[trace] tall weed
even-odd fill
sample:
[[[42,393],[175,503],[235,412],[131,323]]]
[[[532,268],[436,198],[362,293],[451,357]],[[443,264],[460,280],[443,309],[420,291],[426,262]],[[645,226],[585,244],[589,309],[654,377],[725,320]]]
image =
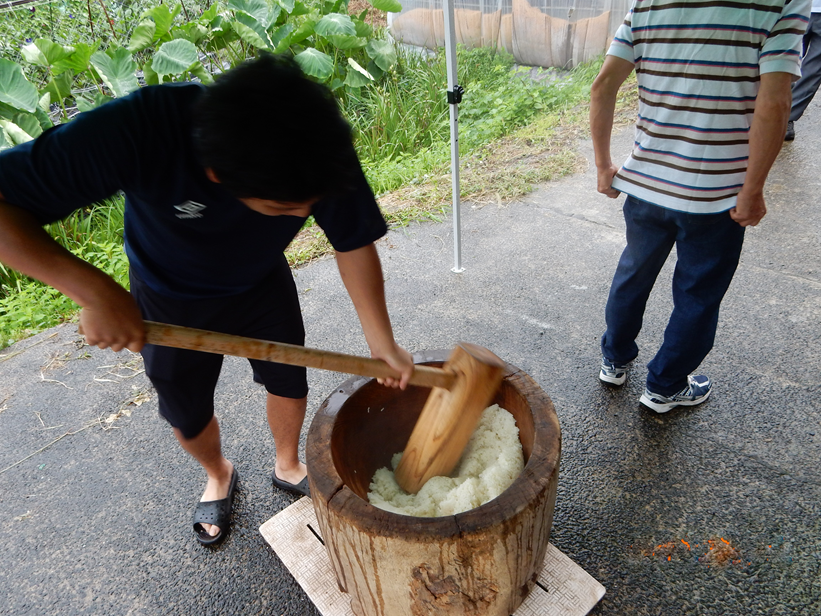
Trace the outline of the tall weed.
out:
[[[367,176],[375,192],[379,194],[421,181],[447,167],[450,160],[450,132],[446,88],[446,74],[444,52],[432,57],[405,52],[401,63],[406,72],[397,70],[385,91],[371,87],[344,109],[357,132],[357,147]],[[543,82],[534,81],[529,74],[530,68],[515,68],[512,55],[486,48],[468,50],[460,47],[457,53],[459,83],[467,90],[459,109],[459,134],[460,154],[464,156],[528,123],[536,116],[579,104],[589,96],[590,85],[601,67],[601,58],[569,71],[549,70],[542,72],[549,78]],[[382,127],[375,118],[388,122]]]
[[[445,96],[446,82],[442,59],[399,48],[397,66],[386,77],[384,83],[374,84],[360,89],[359,94],[349,96],[342,109],[357,134],[357,149],[361,158],[374,161],[389,161],[430,146],[448,134],[448,108]]]

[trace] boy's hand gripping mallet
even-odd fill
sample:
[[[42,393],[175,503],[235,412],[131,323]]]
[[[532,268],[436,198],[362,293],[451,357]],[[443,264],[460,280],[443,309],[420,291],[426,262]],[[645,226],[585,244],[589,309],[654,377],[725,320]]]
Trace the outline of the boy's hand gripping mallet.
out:
[[[433,388],[421,413],[395,474],[399,485],[409,493],[416,493],[432,476],[447,475],[453,471],[482,413],[494,396],[501,382],[505,365],[498,357],[485,348],[468,343],[458,343],[442,368],[416,365],[409,384]],[[298,346],[146,321],[147,342],[151,344],[228,355],[379,378],[399,378],[399,374],[384,361]]]

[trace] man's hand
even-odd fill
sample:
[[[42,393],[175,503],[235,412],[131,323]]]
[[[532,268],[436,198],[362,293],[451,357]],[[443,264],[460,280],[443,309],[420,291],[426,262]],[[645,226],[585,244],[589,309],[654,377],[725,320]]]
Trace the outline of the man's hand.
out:
[[[772,165],[781,149],[791,108],[791,75],[787,73],[771,72],[762,74],[749,136],[750,153],[744,185],[737,196],[737,206],[729,211],[732,219],[744,227],[757,225],[767,212],[763,193],[763,187]]]
[[[612,162],[610,151],[610,142],[615,108],[618,90],[634,68],[634,64],[616,56],[607,55],[601,69],[591,88],[591,100],[589,118],[597,172],[597,191],[611,198],[616,198],[620,193],[611,187],[612,181],[618,170]]]
[[[743,227],[750,226],[756,226],[766,214],[767,211],[763,193],[759,191],[750,194],[742,190],[737,197],[737,205],[729,211],[731,218],[736,222]]]
[[[85,336],[87,344],[103,349],[109,348],[116,352],[126,348],[137,353],[144,347],[146,334],[141,314],[132,296],[119,285],[113,285],[107,291],[104,297],[83,308],[80,314],[79,332]]]
[[[612,181],[618,171],[617,167],[611,163],[608,167],[597,168],[597,188],[598,192],[614,199],[620,195],[621,192],[611,187]]]
[[[372,349],[372,357],[384,361],[401,375],[399,380],[391,378],[383,379],[378,379],[379,383],[389,387],[405,389],[412,374],[414,369],[413,359],[410,353],[394,343],[393,348],[385,350],[376,350]]]

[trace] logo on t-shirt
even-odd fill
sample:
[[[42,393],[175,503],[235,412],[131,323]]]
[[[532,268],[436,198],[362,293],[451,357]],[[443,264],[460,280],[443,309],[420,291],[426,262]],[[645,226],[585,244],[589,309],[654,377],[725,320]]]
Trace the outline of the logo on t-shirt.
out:
[[[173,207],[181,212],[175,215],[181,219],[203,218],[203,214],[200,212],[206,208],[205,205],[195,202],[189,200],[182,204]]]

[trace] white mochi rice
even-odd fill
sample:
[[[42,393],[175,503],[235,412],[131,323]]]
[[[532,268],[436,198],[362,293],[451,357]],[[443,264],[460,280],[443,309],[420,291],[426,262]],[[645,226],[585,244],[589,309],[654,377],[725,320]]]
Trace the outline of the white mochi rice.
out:
[[[524,468],[523,452],[514,416],[496,404],[484,410],[477,428],[471,438],[453,474],[449,477],[439,476],[430,478],[416,495],[408,494],[398,485],[393,471],[385,467],[376,470],[369,488],[368,498],[370,503],[381,509],[400,514],[421,517],[435,517],[452,515],[473,509],[495,498],[511,485]],[[401,451],[393,456],[391,463],[396,470],[402,455]]]

